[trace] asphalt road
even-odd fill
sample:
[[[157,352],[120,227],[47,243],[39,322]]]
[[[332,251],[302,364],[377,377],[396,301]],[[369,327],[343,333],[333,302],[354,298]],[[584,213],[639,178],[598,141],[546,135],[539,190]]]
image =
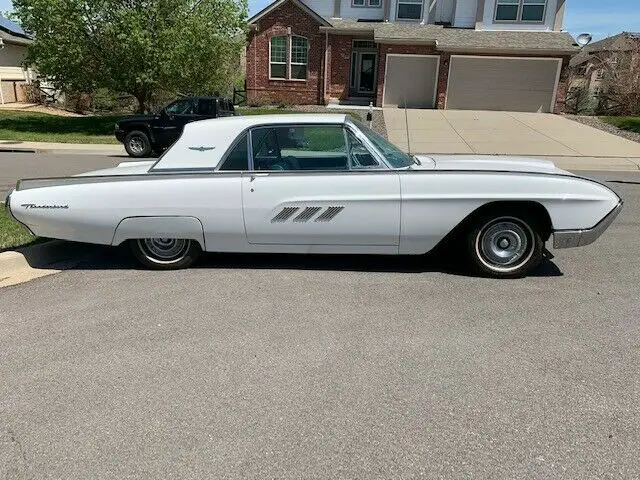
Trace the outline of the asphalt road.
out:
[[[67,176],[85,172],[114,166],[121,162],[134,160],[127,156],[112,156],[67,154],[61,155],[57,154],[7,153],[0,152],[0,201],[4,199],[9,190],[15,186],[17,180],[24,178]]]
[[[240,256],[209,255],[199,268],[176,272],[139,271],[125,251],[106,249],[79,268],[0,291],[0,478],[204,478],[639,478],[640,472],[640,294],[639,278],[640,174],[606,174],[626,202],[623,212],[601,240],[590,247],[559,251],[531,277],[511,282],[467,277],[448,269],[449,259],[350,257]]]

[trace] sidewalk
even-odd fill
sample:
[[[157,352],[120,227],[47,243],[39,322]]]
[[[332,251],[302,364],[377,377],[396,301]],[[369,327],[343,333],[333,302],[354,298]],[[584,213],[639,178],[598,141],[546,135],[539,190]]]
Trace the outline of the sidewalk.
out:
[[[29,142],[5,140],[0,140],[0,152],[16,152],[39,153],[73,154],[92,155],[127,155],[122,144],[83,144],[61,143],[37,142]]]
[[[640,172],[640,156],[636,157],[606,157],[571,155],[560,155],[520,154],[514,153],[508,155],[545,159],[553,161],[558,167],[567,170],[619,171],[631,171]],[[43,143],[39,142],[28,142],[6,141],[0,140],[0,152],[23,152],[89,155],[104,156],[123,156],[128,157],[122,145],[96,144]],[[473,152],[445,152],[431,151],[423,154],[460,154],[473,155]],[[112,166],[112,161],[105,163],[105,168]],[[478,154],[479,156],[487,154]]]

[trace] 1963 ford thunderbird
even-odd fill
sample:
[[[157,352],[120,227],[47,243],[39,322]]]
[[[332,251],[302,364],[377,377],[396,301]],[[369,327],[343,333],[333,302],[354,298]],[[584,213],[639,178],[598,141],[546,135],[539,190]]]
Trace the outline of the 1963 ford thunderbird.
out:
[[[559,169],[548,161],[509,157],[445,156],[413,156],[405,153],[369,129],[343,115],[280,115],[214,119],[189,124],[180,139],[157,161],[123,163],[114,168],[67,178],[21,180],[7,199],[11,214],[37,236],[116,246],[128,241],[137,258],[148,267],[162,269],[184,268],[193,263],[201,251],[348,254],[425,254],[440,244],[456,241],[480,273],[496,277],[523,277],[542,260],[545,243],[552,235],[555,248],[584,246],[595,241],[611,223],[622,207],[621,199],[607,187]]]

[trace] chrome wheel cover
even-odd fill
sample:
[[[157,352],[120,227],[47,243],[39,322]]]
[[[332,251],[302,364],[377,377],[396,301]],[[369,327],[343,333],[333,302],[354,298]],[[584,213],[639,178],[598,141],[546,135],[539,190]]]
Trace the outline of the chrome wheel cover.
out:
[[[491,221],[482,228],[476,239],[476,253],[483,264],[494,271],[507,272],[518,269],[530,259],[534,250],[534,236],[530,227],[525,223],[517,219],[509,217],[503,217]]]
[[[129,147],[132,152],[136,154],[140,154],[144,151],[146,147],[146,143],[144,139],[139,136],[135,136],[129,139]]]
[[[157,263],[174,263],[184,258],[190,246],[190,240],[169,238],[150,238],[146,239],[137,240],[139,248],[150,261]]]

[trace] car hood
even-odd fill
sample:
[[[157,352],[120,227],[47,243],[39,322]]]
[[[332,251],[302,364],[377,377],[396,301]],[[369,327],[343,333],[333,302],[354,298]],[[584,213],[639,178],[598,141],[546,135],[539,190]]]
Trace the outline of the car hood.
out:
[[[130,116],[123,117],[116,123],[120,124],[132,122],[147,122],[154,119],[156,117],[153,115],[132,115]]]
[[[410,168],[417,170],[456,170],[479,171],[501,171],[531,173],[562,174],[568,174],[568,172],[557,168],[553,162],[546,160],[525,157],[513,156],[477,155],[432,155],[428,156],[416,155],[422,165],[415,165]]]
[[[149,170],[156,162],[154,159],[150,161],[128,162],[123,162],[112,168],[97,170],[79,174],[74,176],[98,176],[131,175],[146,174]]]

